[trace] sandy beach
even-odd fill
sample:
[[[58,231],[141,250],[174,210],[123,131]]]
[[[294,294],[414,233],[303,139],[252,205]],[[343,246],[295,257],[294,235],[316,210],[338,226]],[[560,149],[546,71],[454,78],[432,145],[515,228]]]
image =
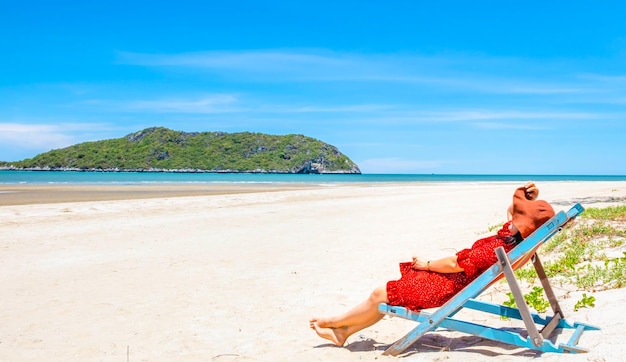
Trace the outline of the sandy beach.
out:
[[[390,317],[350,338],[345,348],[332,347],[309,329],[309,318],[340,313],[367,297],[372,289],[399,276],[398,263],[417,255],[434,258],[455,253],[487,233],[487,229],[504,221],[513,190],[519,185],[511,182],[334,185],[233,185],[101,188],[64,186],[3,186],[0,190],[0,287],[0,361],[317,361],[396,360],[381,354],[384,349],[411,329],[415,323]],[[591,352],[577,355],[541,354],[449,331],[431,332],[399,358],[412,361],[481,361],[488,359],[517,361],[539,356],[545,361],[619,361],[626,353],[622,337],[626,330],[622,308],[626,301],[626,289],[594,293],[597,307],[573,311],[574,297],[560,301],[568,319],[601,326],[602,331],[585,332],[579,344]],[[541,182],[541,198],[551,202],[557,211],[569,209],[577,201],[587,208],[626,204],[626,182]],[[502,303],[507,298],[497,285],[486,297]],[[478,315],[479,322],[512,323]]]

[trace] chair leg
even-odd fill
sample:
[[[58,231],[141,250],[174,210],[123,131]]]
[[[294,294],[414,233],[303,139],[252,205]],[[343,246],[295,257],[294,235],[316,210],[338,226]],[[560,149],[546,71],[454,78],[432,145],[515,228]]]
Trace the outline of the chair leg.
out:
[[[537,347],[541,346],[543,342],[543,337],[539,332],[534,322],[528,306],[525,301],[520,287],[516,279],[509,259],[503,247],[498,247],[496,250],[496,254],[500,264],[502,267],[505,274],[506,280],[512,292],[523,321],[530,338],[534,345]]]
[[[548,338],[550,335],[558,325],[560,320],[565,318],[564,314],[559,304],[555,294],[552,288],[539,257],[536,253],[532,259],[534,267],[544,290],[544,292],[547,297],[553,312],[553,316],[551,321],[545,326],[541,332],[544,338]]]

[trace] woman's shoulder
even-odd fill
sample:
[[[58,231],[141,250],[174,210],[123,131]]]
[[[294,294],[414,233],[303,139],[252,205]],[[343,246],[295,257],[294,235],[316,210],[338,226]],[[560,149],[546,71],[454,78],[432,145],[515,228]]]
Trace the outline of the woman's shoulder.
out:
[[[510,228],[512,223],[511,219],[503,224],[500,230],[498,230],[497,235],[503,237],[512,236],[512,233]]]

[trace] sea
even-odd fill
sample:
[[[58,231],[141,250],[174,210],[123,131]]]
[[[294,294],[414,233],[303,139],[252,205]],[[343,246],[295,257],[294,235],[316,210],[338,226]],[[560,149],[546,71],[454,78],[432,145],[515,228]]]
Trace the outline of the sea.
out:
[[[217,183],[221,184],[250,183],[302,183],[325,184],[348,183],[382,183],[429,182],[522,182],[531,180],[536,181],[626,181],[626,175],[495,175],[485,174],[270,174],[248,173],[180,173],[158,172],[92,172],[70,171],[25,171],[4,170],[0,172],[0,184],[97,184],[104,185],[161,184],[206,184]]]

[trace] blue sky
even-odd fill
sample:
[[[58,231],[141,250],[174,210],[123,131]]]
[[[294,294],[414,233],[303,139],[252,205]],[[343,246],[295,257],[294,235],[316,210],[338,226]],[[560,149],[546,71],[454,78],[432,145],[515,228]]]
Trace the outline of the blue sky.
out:
[[[148,127],[161,126],[183,131],[246,131],[276,134],[305,134],[336,146],[358,164],[364,173],[580,174],[626,175],[626,20],[626,2],[528,1],[521,2],[413,1],[121,1],[94,2],[62,1],[3,2],[0,12],[0,160],[15,161],[80,142],[120,137]]]

